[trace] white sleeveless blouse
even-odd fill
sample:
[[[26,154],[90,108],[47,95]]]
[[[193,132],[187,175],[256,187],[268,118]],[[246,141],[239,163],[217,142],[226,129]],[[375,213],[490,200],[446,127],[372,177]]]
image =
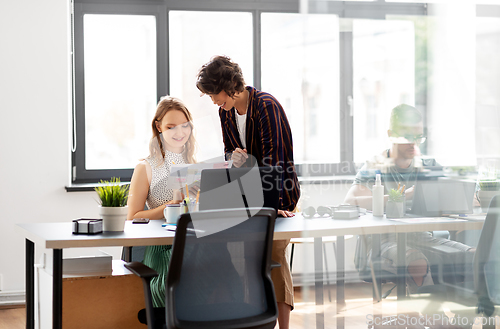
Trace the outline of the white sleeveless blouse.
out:
[[[149,164],[151,168],[151,181],[146,203],[149,209],[154,209],[173,199],[173,189],[168,187],[167,184],[171,169],[172,164],[187,164],[182,154],[171,152],[165,149],[164,163],[159,165],[157,159],[149,157],[145,159]]]

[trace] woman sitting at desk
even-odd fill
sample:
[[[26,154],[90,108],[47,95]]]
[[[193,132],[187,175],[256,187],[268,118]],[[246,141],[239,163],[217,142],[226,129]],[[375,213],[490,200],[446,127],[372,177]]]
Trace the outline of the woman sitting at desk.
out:
[[[128,203],[128,214],[127,219],[139,218],[162,219],[164,209],[166,204],[181,203],[182,194],[169,188],[167,184],[172,164],[179,164],[194,163],[195,139],[193,135],[193,127],[191,114],[182,101],[177,98],[166,96],[159,103],[152,124],[153,136],[150,141],[149,150],[150,154],[135,167],[131,182]],[[154,307],[164,306],[165,300],[165,281],[171,253],[171,245],[167,246],[147,246],[144,255],[144,263],[158,272],[159,276],[151,280],[151,285]],[[149,210],[144,210],[146,204]]]

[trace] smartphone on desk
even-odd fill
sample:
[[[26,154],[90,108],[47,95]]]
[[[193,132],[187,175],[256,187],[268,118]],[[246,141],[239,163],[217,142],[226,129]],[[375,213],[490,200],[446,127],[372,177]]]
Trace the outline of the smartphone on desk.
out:
[[[134,218],[132,221],[133,224],[148,224],[150,220],[149,218]]]

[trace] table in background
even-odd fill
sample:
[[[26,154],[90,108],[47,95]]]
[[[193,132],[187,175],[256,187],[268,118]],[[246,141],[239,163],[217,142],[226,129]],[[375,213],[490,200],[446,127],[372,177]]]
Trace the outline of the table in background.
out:
[[[314,237],[315,291],[315,303],[318,308],[316,312],[316,329],[324,328],[324,315],[322,309],[324,303],[323,282],[322,237],[331,236],[337,236],[337,248],[336,261],[337,265],[336,300],[338,313],[341,306],[345,305],[345,280],[344,276],[345,262],[345,235],[372,235],[372,256],[374,260],[380,259],[380,234],[393,233],[397,234],[398,262],[403,265],[406,261],[405,253],[406,247],[406,234],[411,232],[440,231],[446,230],[452,232],[464,230],[481,230],[484,221],[460,219],[454,219],[447,217],[437,218],[433,220],[428,218],[416,219],[407,219],[413,222],[408,223],[396,220],[390,220],[385,217],[376,217],[369,213],[356,219],[342,219],[322,218],[318,216],[311,218],[304,218],[301,214],[291,218],[277,218],[274,238]],[[404,298],[406,290],[405,285],[405,267],[398,267],[397,288],[398,299]],[[375,301],[376,291],[381,292],[381,284],[380,280],[374,283],[373,294]],[[381,261],[374,261],[374,269],[376,274],[381,272]],[[339,316],[337,320],[337,328],[344,328],[344,318]]]

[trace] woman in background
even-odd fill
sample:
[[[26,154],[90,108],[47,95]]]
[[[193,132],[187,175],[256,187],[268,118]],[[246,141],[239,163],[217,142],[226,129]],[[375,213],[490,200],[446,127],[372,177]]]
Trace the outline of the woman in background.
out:
[[[181,164],[194,163],[195,143],[193,132],[192,116],[182,101],[177,98],[166,96],[159,103],[152,124],[153,136],[150,141],[149,150],[149,156],[142,161],[135,167],[131,181],[128,203],[128,214],[127,219],[139,218],[164,219],[163,210],[167,204],[180,203],[183,197],[180,191],[169,188],[167,184],[172,164]],[[171,254],[171,245],[165,246],[148,246],[145,251],[143,263],[157,271],[159,276],[151,280],[151,285],[154,307],[165,307],[165,282]],[[148,209],[144,210],[146,204]]]

